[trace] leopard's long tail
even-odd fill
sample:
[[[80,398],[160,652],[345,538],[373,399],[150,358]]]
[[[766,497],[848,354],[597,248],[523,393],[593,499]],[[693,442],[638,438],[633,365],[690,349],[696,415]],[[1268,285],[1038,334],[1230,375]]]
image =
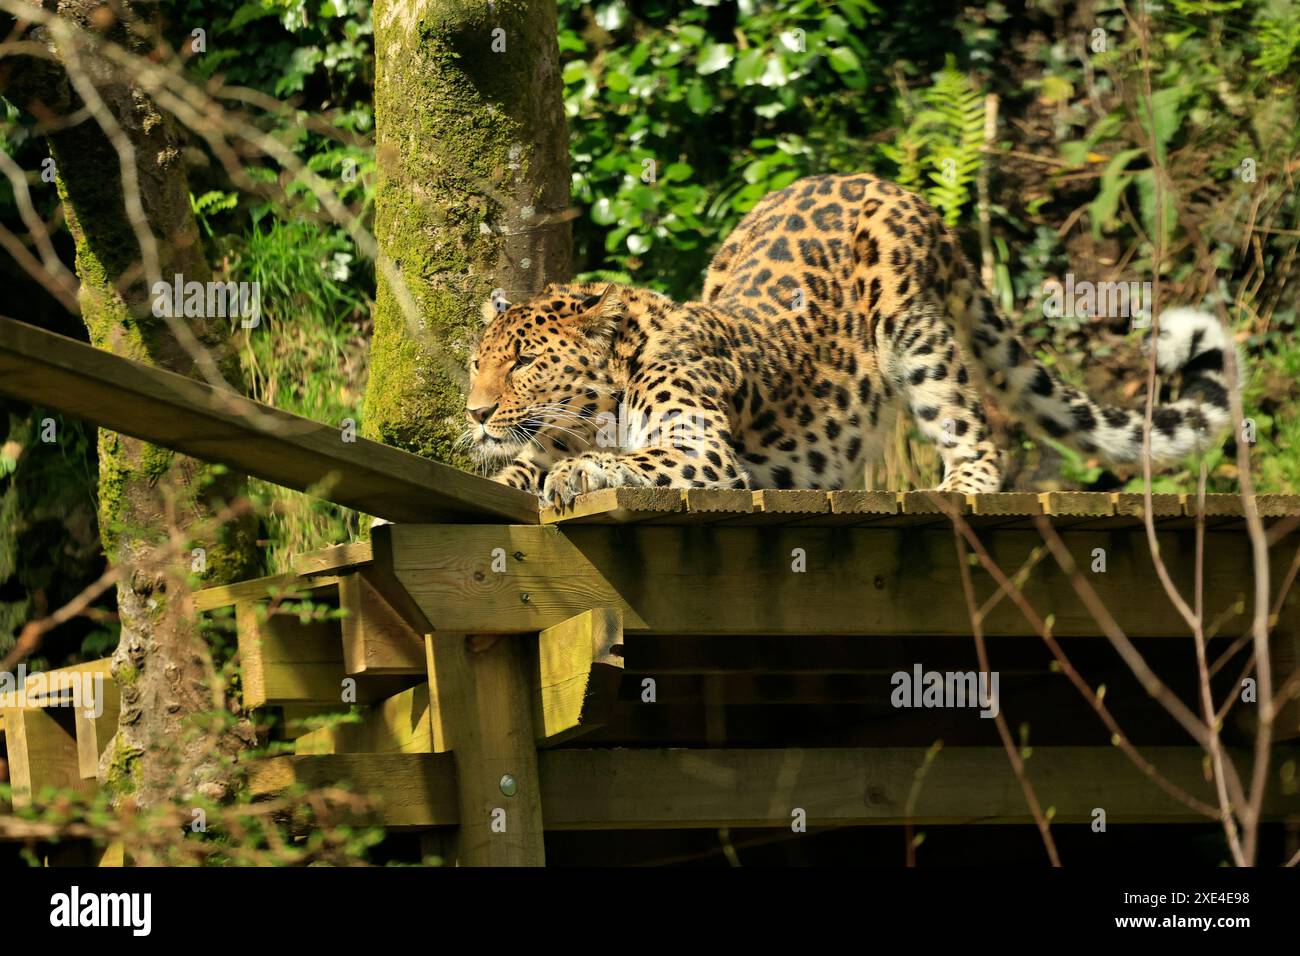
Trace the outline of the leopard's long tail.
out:
[[[1114,464],[1141,461],[1145,410],[1104,404],[1065,382],[1031,354],[982,288],[962,318],[965,326],[958,329],[976,363],[980,365],[990,393],[1011,414],[1031,428],[1089,455],[1096,455]],[[1182,378],[1179,400],[1154,407],[1150,440],[1151,456],[1155,462],[1175,462],[1215,444],[1229,424],[1230,410],[1225,364],[1230,338],[1216,316],[1192,308],[1174,308],[1159,314],[1156,365],[1166,381],[1177,372]]]

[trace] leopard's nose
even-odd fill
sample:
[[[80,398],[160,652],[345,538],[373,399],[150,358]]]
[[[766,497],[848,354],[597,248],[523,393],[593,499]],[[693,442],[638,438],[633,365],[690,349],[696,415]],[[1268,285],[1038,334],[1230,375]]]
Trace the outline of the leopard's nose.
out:
[[[466,407],[466,413],[472,421],[480,425],[486,423],[499,406],[499,403],[488,406],[481,406],[474,408]]]

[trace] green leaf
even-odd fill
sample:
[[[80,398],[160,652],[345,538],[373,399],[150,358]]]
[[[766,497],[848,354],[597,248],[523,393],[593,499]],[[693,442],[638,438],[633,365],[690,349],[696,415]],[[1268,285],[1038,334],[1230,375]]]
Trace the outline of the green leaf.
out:
[[[1103,231],[1113,228],[1116,213],[1122,193],[1128,186],[1132,177],[1124,172],[1131,160],[1143,152],[1139,147],[1122,151],[1114,156],[1103,173],[1098,194],[1089,205],[1089,212],[1092,224],[1093,238],[1100,239]]]
[[[692,46],[699,46],[704,43],[707,37],[706,31],[702,28],[698,26],[688,24],[680,27],[677,31],[677,35],[680,40]]]
[[[1181,104],[1188,94],[1188,89],[1181,87],[1173,87],[1156,91],[1151,98],[1151,108],[1148,112],[1145,97],[1139,103],[1139,120],[1145,127],[1154,122],[1153,136],[1155,141],[1157,161],[1163,164],[1165,160],[1167,145],[1182,123]]]
[[[586,48],[586,43],[574,31],[565,29],[560,31],[557,38],[559,50],[563,53],[578,52],[583,52]]]
[[[220,32],[225,33],[235,31],[249,23],[259,19],[277,15],[278,11],[275,7],[266,7],[259,3],[246,3],[237,8],[227,24],[220,28]]]
[[[612,203],[608,197],[599,197],[591,207],[591,216],[594,222],[600,225],[610,225],[617,221],[618,217],[614,211]]]
[[[750,49],[742,52],[736,59],[733,71],[733,78],[739,85],[752,85],[757,83],[765,68],[765,57],[763,51],[759,49]]]
[[[587,63],[583,60],[575,60],[568,63],[564,66],[562,74],[563,82],[566,84],[574,83],[585,78],[587,71]]]
[[[612,91],[620,93],[625,92],[630,88],[630,81],[628,76],[620,72],[612,71],[605,75],[605,83],[607,88]]]
[[[828,59],[831,66],[837,73],[848,73],[861,69],[861,63],[856,53],[848,47],[837,47],[830,51]]]
[[[1066,78],[1054,75],[1049,75],[1044,78],[1041,84],[1040,95],[1050,103],[1066,103],[1073,97],[1074,89],[1070,81]]]
[[[1163,197],[1163,226],[1157,226],[1157,205],[1155,169],[1147,169],[1136,174],[1134,180],[1138,193],[1140,216],[1151,243],[1159,242],[1162,248],[1167,249],[1177,221],[1177,204],[1174,197],[1169,194],[1167,183]]]
[[[693,80],[687,88],[687,104],[693,113],[700,115],[706,114],[715,103],[712,95],[704,84],[698,80]]]
[[[702,75],[709,75],[726,68],[733,61],[733,51],[729,45],[715,43],[704,47],[701,51],[696,66],[697,72]]]
[[[693,173],[693,169],[689,164],[681,162],[675,162],[669,164],[663,171],[659,178],[661,182],[675,182],[689,179]]]
[[[594,17],[596,23],[603,29],[611,33],[617,32],[628,20],[628,12],[621,0],[614,0],[597,8]]]
[[[763,72],[759,79],[759,83],[763,86],[771,88],[781,88],[789,81],[791,75],[788,65],[780,56],[770,56],[766,60]]]

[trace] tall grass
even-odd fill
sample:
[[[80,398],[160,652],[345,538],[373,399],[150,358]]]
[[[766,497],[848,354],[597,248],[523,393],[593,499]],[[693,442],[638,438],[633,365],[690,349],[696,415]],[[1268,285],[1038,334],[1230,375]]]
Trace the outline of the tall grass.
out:
[[[249,396],[256,400],[339,428],[347,418],[358,422],[366,378],[370,276],[357,268],[350,239],[341,231],[305,219],[287,220],[263,215],[233,248],[230,263],[231,279],[260,283],[261,321],[256,328],[236,331]],[[287,570],[293,554],[355,539],[364,524],[357,512],[255,479],[249,486],[264,518],[265,569],[271,574]]]

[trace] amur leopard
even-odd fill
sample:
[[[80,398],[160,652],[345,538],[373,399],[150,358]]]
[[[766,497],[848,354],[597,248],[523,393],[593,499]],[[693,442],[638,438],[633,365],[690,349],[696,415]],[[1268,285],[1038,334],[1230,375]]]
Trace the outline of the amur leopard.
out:
[[[678,303],[651,291],[607,284],[553,285],[525,304],[485,303],[485,328],[470,365],[466,439],[485,462],[501,464],[495,480],[539,494],[544,504],[564,506],[581,493],[606,487],[771,488],[836,489],[856,481],[866,463],[879,458],[900,408],[906,407],[941,454],[945,474],[939,489],[970,493],[1000,490],[1003,456],[985,418],[982,395],[989,395],[1037,431],[1111,462],[1134,462],[1142,454],[1144,417],[1138,410],[1102,404],[1062,381],[1023,345],[977,278],[950,229],[922,198],[866,174],[806,178],[761,200],[718,250],[705,279],[702,301]],[[1163,375],[1182,374],[1179,400],[1156,407],[1149,447],[1155,461],[1178,460],[1216,440],[1229,416],[1223,357],[1229,341],[1217,319],[1195,310],[1162,313],[1156,360]]]

